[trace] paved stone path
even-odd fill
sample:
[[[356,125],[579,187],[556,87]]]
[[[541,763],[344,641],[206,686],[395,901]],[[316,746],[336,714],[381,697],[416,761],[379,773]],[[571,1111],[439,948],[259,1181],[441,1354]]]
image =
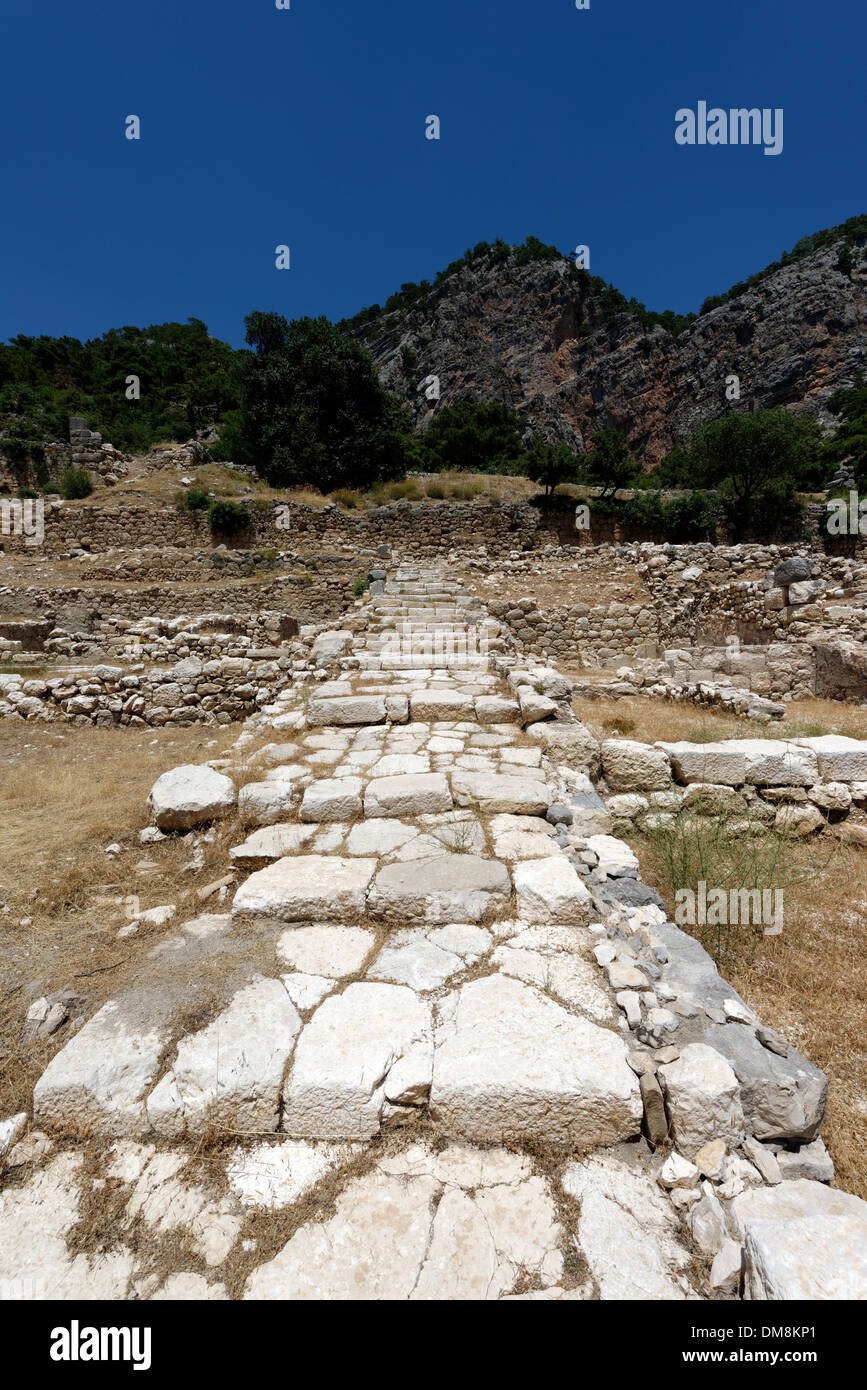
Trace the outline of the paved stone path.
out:
[[[613,837],[592,781],[599,747],[569,712],[569,683],[550,669],[500,675],[487,664],[485,610],[442,575],[402,569],[392,581],[374,580],[366,628],[342,654],[340,678],[321,681],[304,704],[291,687],[244,728],[231,770],[250,760],[237,802],[249,832],[231,851],[232,868],[246,874],[226,912],[205,914],[169,932],[143,959],[136,988],[105,1004],[52,1059],[33,1092],[33,1125],[58,1147],[0,1192],[0,1279],[34,1279],[35,1297],[683,1299],[738,1289],[744,1241],[720,1203],[776,1194],[775,1154],[756,1139],[815,1139],[824,1105],[825,1079],[796,1054],[769,1053],[749,1027],[749,1011],[637,880],[633,853]],[[215,815],[227,793],[223,772],[203,770],[158,781],[150,800],[157,824],[185,824],[212,797]],[[861,1204],[816,1182],[787,1184],[820,1189],[828,1218],[866,1223]],[[111,1242],[89,1244],[82,1233],[111,1198]],[[759,1297],[774,1277],[764,1245],[747,1268]],[[725,999],[745,1017],[712,1016]],[[677,1148],[664,1171],[670,1124]]]

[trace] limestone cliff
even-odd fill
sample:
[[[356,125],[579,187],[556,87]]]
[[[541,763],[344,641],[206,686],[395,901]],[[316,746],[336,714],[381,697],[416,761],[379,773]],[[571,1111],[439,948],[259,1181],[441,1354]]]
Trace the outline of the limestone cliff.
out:
[[[522,261],[514,252],[460,264],[412,302],[372,316],[352,329],[371,350],[384,383],[408,404],[421,428],[435,410],[460,401],[501,400],[516,408],[532,432],[567,442],[580,451],[598,429],[612,424],[626,432],[633,450],[651,466],[702,422],[731,410],[781,406],[810,410],[824,420],[827,397],[867,365],[867,244],[861,240],[834,240],[802,258],[772,269],[731,299],[703,312],[677,336],[638,312],[614,312],[598,282],[563,259]],[[725,378],[737,374],[742,395],[739,407],[726,401]],[[440,402],[427,399],[423,382],[431,374],[439,378]]]

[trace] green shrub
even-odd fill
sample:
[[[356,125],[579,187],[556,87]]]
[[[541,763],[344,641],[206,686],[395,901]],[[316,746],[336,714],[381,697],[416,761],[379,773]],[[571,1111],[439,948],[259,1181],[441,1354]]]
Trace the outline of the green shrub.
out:
[[[244,507],[229,500],[219,499],[211,502],[207,515],[208,526],[212,533],[230,537],[248,529],[250,525],[250,515]]]
[[[183,494],[182,503],[184,510],[192,512],[208,508],[211,500],[208,491],[202,488],[193,488],[188,490]]]
[[[392,500],[419,500],[422,495],[417,483],[413,480],[407,480],[400,482],[391,484],[387,487],[386,492],[387,497]]]
[[[70,465],[62,472],[58,485],[58,490],[61,496],[66,500],[82,499],[91,495],[93,491],[93,484],[87,471]]]
[[[663,506],[665,530],[667,539],[673,543],[688,543],[713,538],[715,524],[716,506],[714,499],[694,490],[686,497],[674,499]]]
[[[367,576],[358,576],[352,584],[352,593],[357,598],[364,594],[369,589],[369,580]]]
[[[677,904],[676,893],[685,888],[697,894],[700,882],[726,892],[783,889],[816,876],[820,869],[811,872],[791,866],[789,844],[770,827],[759,833],[740,834],[733,827],[734,818],[721,811],[711,815],[680,812],[668,823],[641,832],[667,896]],[[751,965],[763,935],[762,923],[710,923],[684,927],[699,939],[721,971]]]

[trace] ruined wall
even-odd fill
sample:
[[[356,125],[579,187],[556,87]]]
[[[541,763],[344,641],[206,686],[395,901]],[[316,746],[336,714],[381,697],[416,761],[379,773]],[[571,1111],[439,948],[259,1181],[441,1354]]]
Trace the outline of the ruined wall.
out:
[[[494,545],[504,550],[529,542],[544,524],[543,514],[526,504],[412,503],[404,501],[358,513],[342,511],[331,503],[318,510],[292,501],[262,509],[250,508],[250,529],[229,542],[234,546],[287,549],[345,545],[363,548],[389,544],[410,555],[434,556],[455,547]],[[95,551],[121,547],[164,546],[215,546],[204,514],[132,504],[114,508],[84,504],[54,508],[45,515],[45,551],[51,553],[81,547]],[[10,551],[25,549],[22,537],[3,537],[3,546]]]

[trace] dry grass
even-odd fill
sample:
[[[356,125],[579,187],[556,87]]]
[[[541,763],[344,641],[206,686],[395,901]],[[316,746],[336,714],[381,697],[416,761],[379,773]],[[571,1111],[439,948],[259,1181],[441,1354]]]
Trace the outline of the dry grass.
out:
[[[641,742],[680,741],[705,742],[736,738],[794,738],[836,733],[862,739],[867,737],[867,707],[845,705],[835,701],[815,698],[789,703],[784,719],[763,723],[716,709],[673,701],[639,697],[603,698],[575,698],[572,703],[573,712],[600,738],[627,737]],[[587,675],[574,669],[567,670],[572,679],[587,682]]]
[[[110,489],[99,488],[94,495],[80,502],[67,502],[66,507],[121,504],[125,502],[150,503],[161,506],[173,505],[179,492],[183,490],[181,476],[194,477],[194,486],[207,488],[218,496],[229,498],[254,497],[270,502],[289,500],[319,509],[331,501],[347,510],[363,509],[398,499],[402,496],[419,501],[456,501],[505,502],[531,499],[539,494],[539,486],[525,478],[484,473],[446,472],[431,478],[410,478],[402,482],[381,485],[364,492],[346,489],[327,495],[312,488],[272,488],[264,481],[235,471],[224,464],[214,462],[183,470],[171,467],[141,475],[132,474]]]
[[[5,773],[0,786],[0,897],[4,904],[0,928],[0,1115],[28,1108],[33,1083],[65,1034],[43,1045],[22,1045],[20,1031],[31,1001],[57,989],[73,989],[86,998],[88,1013],[134,975],[140,954],[152,944],[146,936],[117,941],[126,913],[115,900],[137,895],[142,909],[191,897],[190,916],[208,908],[199,904],[194,890],[226,873],[228,837],[235,833],[234,819],[220,826],[212,844],[202,845],[204,866],[196,873],[182,871],[192,856],[191,837],[172,837],[155,846],[141,846],[136,832],[147,823],[146,798],[155,779],[170,766],[217,757],[236,736],[237,728],[96,729],[23,724],[1,721],[0,748]],[[105,854],[107,843],[122,845],[116,858]],[[151,873],[136,868],[145,860],[158,865]]]
[[[867,1199],[867,907],[867,852],[857,847],[835,846],[824,834],[817,839],[787,844],[784,929],[779,937],[761,937],[755,959],[727,971],[727,977],[764,1022],[778,1030],[829,1077],[829,1098],[823,1136],[836,1165],[838,1186]],[[673,895],[659,855],[645,839],[632,841],[641,862],[642,878],[662,893],[669,913],[674,909]]]
[[[527,568],[510,573],[505,588],[503,574],[480,575],[473,571],[469,580],[470,586],[485,598],[498,599],[509,596],[515,599],[524,596],[535,598],[542,613],[565,609],[574,610],[578,605],[594,608],[604,607],[613,601],[651,607],[650,596],[634,566],[612,558],[603,571],[579,559],[570,562],[558,561],[556,565],[531,554],[526,557]],[[590,681],[597,673],[570,667],[564,662],[557,665],[577,680]],[[543,544],[556,543],[555,533],[543,533]],[[613,672],[599,673],[601,679],[613,679]],[[629,664],[625,656],[622,664]]]

